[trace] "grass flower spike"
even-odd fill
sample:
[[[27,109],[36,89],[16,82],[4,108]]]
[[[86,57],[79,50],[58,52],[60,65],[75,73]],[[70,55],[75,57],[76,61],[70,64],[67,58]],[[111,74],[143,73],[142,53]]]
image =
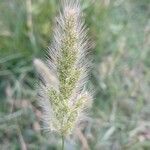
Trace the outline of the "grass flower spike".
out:
[[[87,29],[84,25],[84,20],[82,19],[82,15],[78,0],[65,0],[63,4],[62,10],[60,14],[56,19],[56,23],[54,31],[54,36],[52,44],[48,51],[47,63],[43,63],[41,60],[37,59],[33,62],[42,78],[42,80],[39,92],[41,98],[40,101],[44,114],[43,118],[45,126],[45,128],[58,132],[60,135],[65,136],[69,135],[78,124],[83,119],[83,113],[86,107],[90,104],[91,98],[90,94],[85,90],[85,86],[87,79],[87,74],[89,66],[89,62],[87,59],[87,52],[90,47],[88,43],[87,33]]]

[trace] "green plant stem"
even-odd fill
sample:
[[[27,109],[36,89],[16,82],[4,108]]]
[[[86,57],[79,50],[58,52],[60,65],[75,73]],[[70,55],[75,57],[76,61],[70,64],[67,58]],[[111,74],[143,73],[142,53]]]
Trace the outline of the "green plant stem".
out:
[[[64,136],[62,134],[62,150],[64,150]]]

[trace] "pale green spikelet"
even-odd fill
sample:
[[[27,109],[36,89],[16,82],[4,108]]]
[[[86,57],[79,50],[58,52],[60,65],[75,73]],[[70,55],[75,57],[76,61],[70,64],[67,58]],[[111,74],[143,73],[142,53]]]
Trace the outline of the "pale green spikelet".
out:
[[[82,18],[82,15],[78,0],[66,0],[63,4],[63,9],[58,18],[56,18],[56,26],[55,26],[53,43],[49,49],[49,54],[48,52],[49,57],[47,60],[47,66],[39,60],[35,60],[34,64],[41,75],[44,83],[41,85],[39,93],[41,98],[40,102],[44,112],[43,120],[45,124],[47,129],[53,130],[59,133],[64,136],[70,134],[79,121],[82,120],[82,113],[87,106],[87,104],[92,100],[88,93],[85,89],[85,85],[87,80],[87,74],[88,62],[86,57],[87,51],[89,48],[87,34],[86,36],[87,31],[84,25],[84,22]]]

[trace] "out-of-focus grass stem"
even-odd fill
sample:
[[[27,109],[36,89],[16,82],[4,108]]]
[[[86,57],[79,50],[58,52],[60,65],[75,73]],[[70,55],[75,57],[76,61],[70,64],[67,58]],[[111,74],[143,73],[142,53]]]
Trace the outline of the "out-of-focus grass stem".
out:
[[[29,38],[31,43],[35,53],[37,50],[35,37],[33,32],[33,28],[32,13],[32,1],[30,0],[26,0],[26,4],[27,18],[27,22],[28,32],[28,36]]]

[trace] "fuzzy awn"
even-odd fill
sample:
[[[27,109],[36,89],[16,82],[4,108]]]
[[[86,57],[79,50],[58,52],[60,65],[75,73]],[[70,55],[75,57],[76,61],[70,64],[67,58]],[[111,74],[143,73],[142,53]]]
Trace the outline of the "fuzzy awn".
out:
[[[83,113],[88,103],[89,105],[91,101],[91,97],[85,89],[85,85],[87,81],[87,74],[89,67],[89,61],[87,58],[87,53],[90,47],[87,36],[87,30],[84,24],[84,22],[78,0],[66,0],[63,4],[62,11],[56,19],[56,23],[55,25],[53,42],[48,51],[47,64],[43,63],[41,60],[37,59],[34,62],[37,70],[41,76],[42,80],[39,92],[41,97],[40,102],[44,112],[43,119],[46,129],[57,132],[63,136],[68,136],[82,119],[83,121]]]

